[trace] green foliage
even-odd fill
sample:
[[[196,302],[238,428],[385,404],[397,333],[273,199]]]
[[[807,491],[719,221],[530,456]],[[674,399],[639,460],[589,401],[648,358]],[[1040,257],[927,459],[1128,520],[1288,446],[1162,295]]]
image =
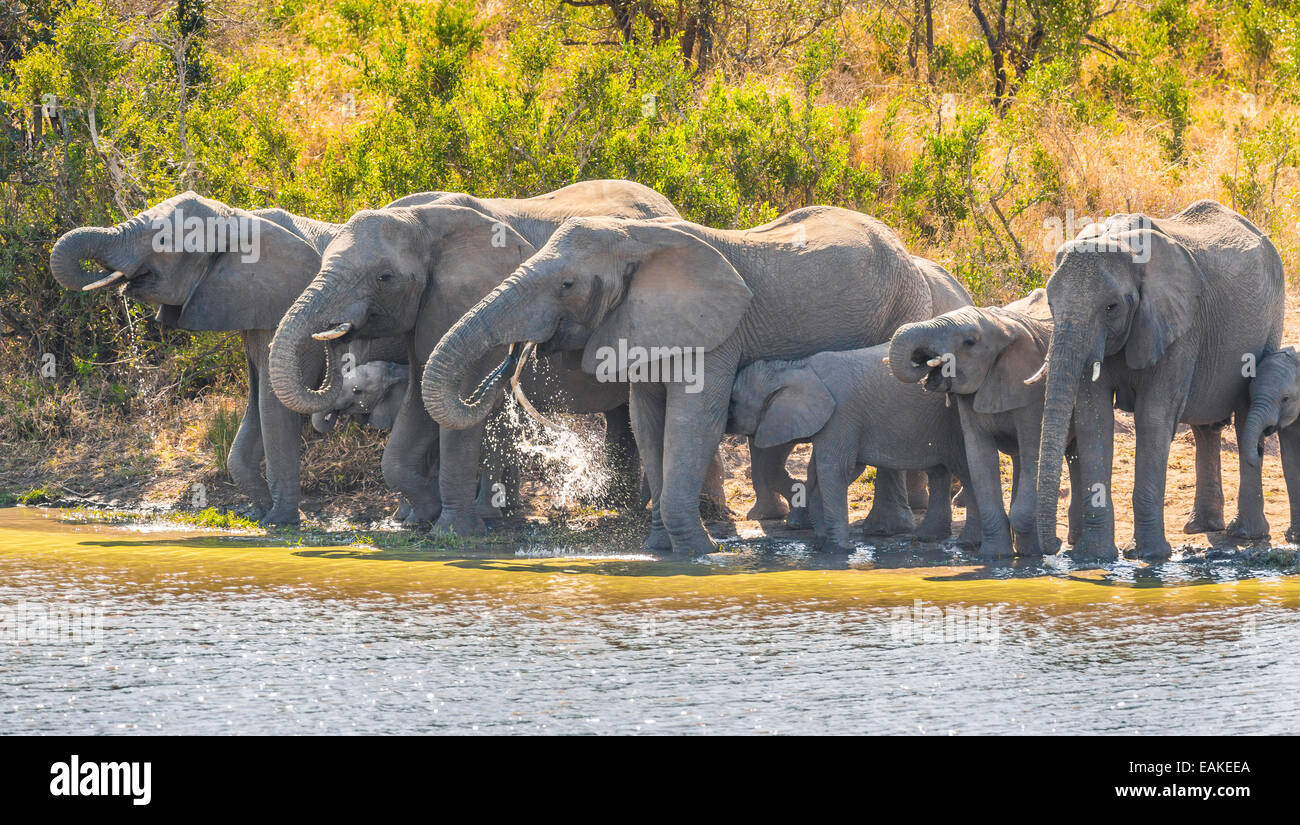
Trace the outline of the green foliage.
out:
[[[206,439],[212,449],[215,460],[222,473],[226,473],[229,453],[240,424],[240,413],[222,407],[216,412],[205,434]]]

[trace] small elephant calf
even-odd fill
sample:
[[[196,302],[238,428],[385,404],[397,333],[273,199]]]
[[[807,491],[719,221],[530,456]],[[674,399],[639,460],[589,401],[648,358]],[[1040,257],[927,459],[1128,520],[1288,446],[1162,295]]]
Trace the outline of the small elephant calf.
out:
[[[1282,464],[1290,501],[1290,523],[1285,539],[1291,543],[1300,543],[1300,424],[1296,423],[1300,416],[1300,355],[1292,346],[1283,349],[1268,352],[1259,360],[1256,375],[1250,386],[1251,404],[1238,448],[1241,461],[1255,473],[1261,473],[1265,438],[1274,433],[1279,435]]]
[[[409,365],[390,361],[369,361],[346,372],[343,377],[341,391],[334,409],[312,414],[312,425],[318,432],[327,433],[335,430],[344,416],[355,416],[363,420],[371,428],[384,430],[391,429],[403,399],[409,377]]]
[[[896,380],[885,363],[888,345],[841,352],[823,352],[800,361],[759,360],[738,371],[730,403],[728,432],[749,435],[760,449],[810,439],[814,447],[809,472],[809,507],[817,536],[828,549],[844,551],[852,548],[848,522],[847,489],[867,465],[894,470],[925,470],[930,476],[930,490],[948,490],[952,473],[966,483],[967,467],[957,409],[947,406],[943,396]],[[931,495],[925,520],[914,532],[919,539],[936,541],[951,538],[951,505],[947,495]],[[978,535],[971,509],[960,542],[971,543]]]

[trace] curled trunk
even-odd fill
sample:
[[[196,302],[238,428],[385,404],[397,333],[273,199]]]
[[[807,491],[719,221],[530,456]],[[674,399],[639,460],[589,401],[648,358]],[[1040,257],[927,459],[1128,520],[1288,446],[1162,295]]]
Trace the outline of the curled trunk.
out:
[[[925,362],[935,355],[936,324],[930,320],[905,325],[898,330],[890,341],[889,366],[895,377],[906,383],[917,383],[927,376],[931,368]]]
[[[62,236],[53,247],[50,260],[51,273],[62,286],[70,290],[80,291],[87,286],[102,280],[109,272],[105,269],[85,269],[81,263],[85,260],[95,260],[104,265],[109,254],[109,244],[117,242],[118,232],[113,229],[97,227],[82,227],[70,231]]]
[[[1082,374],[1084,358],[1081,342],[1059,328],[1052,342],[1048,358],[1047,384],[1037,474],[1036,522],[1040,545],[1045,548],[1055,547],[1057,509],[1059,499],[1061,467],[1070,423]]]
[[[318,318],[324,317],[319,308],[328,305],[336,289],[319,281],[313,282],[295,302],[281,321],[270,346],[268,375],[275,393],[288,408],[303,414],[312,414],[326,411],[333,408],[341,382],[335,380],[329,345],[316,342],[312,338]],[[302,359],[303,354],[310,346],[323,346],[325,353],[323,379],[319,388],[311,388],[305,381]]]
[[[495,399],[495,390],[502,380],[510,378],[515,365],[513,353],[479,382],[466,398],[460,393],[471,376],[470,371],[495,347],[503,343],[515,343],[509,336],[494,332],[499,326],[508,322],[510,314],[521,301],[518,290],[510,288],[516,280],[512,278],[507,280],[455,324],[442,338],[426,363],[421,382],[422,395],[426,410],[439,425],[454,429],[466,429],[482,422],[491,412]]]

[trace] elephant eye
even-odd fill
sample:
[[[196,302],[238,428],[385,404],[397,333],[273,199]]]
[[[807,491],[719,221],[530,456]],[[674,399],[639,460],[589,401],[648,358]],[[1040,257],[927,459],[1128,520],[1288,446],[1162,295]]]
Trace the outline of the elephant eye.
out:
[[[362,389],[359,387],[353,387],[352,391],[354,395],[359,395],[362,393]]]
[[[563,279],[560,284],[561,290],[567,290],[571,288],[574,284],[573,279]]]
[[[968,337],[963,342],[966,347],[974,347],[977,341],[973,338]]]
[[[1106,311],[1110,312],[1115,310],[1118,306],[1118,303],[1112,303],[1106,306]]]
[[[387,282],[391,280],[394,274],[390,271],[386,271],[380,274],[379,273],[377,280],[382,283],[383,282]]]

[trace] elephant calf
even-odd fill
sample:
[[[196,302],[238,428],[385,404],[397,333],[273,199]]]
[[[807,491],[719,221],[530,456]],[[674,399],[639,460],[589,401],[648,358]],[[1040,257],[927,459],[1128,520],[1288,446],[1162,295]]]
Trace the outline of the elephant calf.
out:
[[[1286,541],[1293,543],[1300,542],[1300,424],[1295,423],[1300,416],[1300,355],[1292,346],[1279,350],[1269,351],[1260,359],[1255,379],[1251,380],[1250,393],[1251,403],[1238,447],[1241,463],[1257,475],[1262,471],[1264,439],[1275,432],[1279,437],[1282,462],[1290,503],[1290,524],[1286,533]],[[1247,534],[1240,516],[1229,527],[1229,533],[1244,538],[1258,538],[1262,536]]]
[[[848,521],[847,489],[867,465],[894,470],[924,470],[929,472],[931,491],[949,489],[951,473],[967,482],[967,464],[957,410],[945,404],[945,399],[914,384],[899,384],[884,362],[888,344],[870,348],[817,354],[802,360],[759,360],[739,370],[734,382],[728,414],[728,432],[751,435],[760,448],[772,447],[796,441],[812,440],[813,452],[809,470],[809,486],[818,490],[809,503],[815,531],[828,549],[851,550]],[[946,495],[931,495],[926,517],[914,533],[919,539],[937,541],[951,537],[951,503]],[[976,509],[970,506],[962,543],[975,543],[978,537]]]
[[[1052,331],[1052,319],[1044,289],[1036,289],[1028,296],[1002,307],[964,307],[925,321],[906,324],[895,333],[890,345],[889,368],[904,384],[922,384],[927,390],[955,395],[971,476],[971,486],[980,514],[981,554],[987,557],[1010,557],[1013,548],[1022,555],[1040,555],[1043,551],[1035,531],[1035,477],[1044,403],[1043,385],[1032,380],[1041,373]],[[1075,454],[1069,449],[1067,457],[1071,478],[1070,535],[1072,541],[1079,529],[1082,501]],[[998,451],[1010,454],[1014,465],[1010,523],[1003,504]]]

